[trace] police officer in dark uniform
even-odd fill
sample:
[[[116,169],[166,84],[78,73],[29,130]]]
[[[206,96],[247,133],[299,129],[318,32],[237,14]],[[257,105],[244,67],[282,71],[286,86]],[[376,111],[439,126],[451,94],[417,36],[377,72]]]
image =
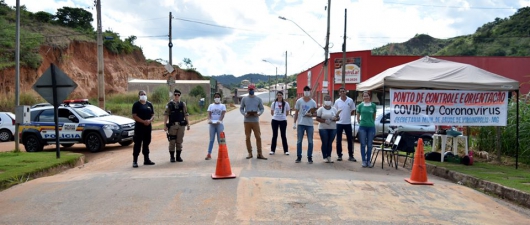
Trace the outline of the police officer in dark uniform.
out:
[[[135,120],[135,124],[133,140],[134,141],[133,154],[133,167],[136,168],[138,167],[137,161],[140,153],[140,149],[142,149],[142,153],[144,157],[144,165],[152,165],[156,164],[149,159],[149,145],[151,141],[152,123],[154,119],[154,109],[151,103],[147,101],[147,96],[145,91],[141,90],[138,94],[139,94],[139,100],[133,104],[132,111],[133,119]]]
[[[174,99],[168,102],[166,109],[164,113],[164,123],[167,125],[163,128],[167,133],[169,144],[170,162],[181,162],[183,161],[181,157],[183,139],[185,132],[185,128],[190,129],[190,126],[188,118],[188,111],[185,103],[180,100],[181,92],[175,88],[174,93]],[[175,150],[176,152],[176,159],[175,156]]]

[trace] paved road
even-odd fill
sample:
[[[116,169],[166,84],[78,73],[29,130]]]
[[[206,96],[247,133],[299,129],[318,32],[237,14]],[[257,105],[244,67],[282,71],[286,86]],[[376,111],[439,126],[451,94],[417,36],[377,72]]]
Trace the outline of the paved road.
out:
[[[90,153],[83,150],[84,145],[75,145],[73,150],[88,154],[90,161],[83,166],[66,171],[57,175],[36,179],[0,192],[0,224],[87,224],[91,223],[134,224],[230,224],[281,224],[285,223],[318,224],[529,224],[530,212],[486,195],[472,189],[431,176],[428,180],[435,182],[434,186],[412,186],[402,179],[410,177],[410,171],[402,169],[361,168],[361,164],[345,161],[328,164],[322,162],[318,137],[315,144],[314,164],[308,164],[306,158],[299,164],[295,163],[295,136],[292,129],[287,129],[291,155],[267,155],[269,160],[245,159],[246,154],[242,118],[237,109],[228,113],[225,120],[228,150],[232,169],[238,178],[223,180],[212,180],[211,175],[215,170],[216,160],[204,161],[208,139],[207,123],[203,122],[193,125],[191,130],[186,133],[182,163],[170,163],[164,131],[153,131],[152,160],[156,162],[156,166],[141,166],[135,169],[131,167],[132,147],[121,147],[115,145],[101,153]],[[265,114],[261,119],[264,151],[268,152],[271,134],[270,125],[270,115]],[[360,159],[360,154],[356,150],[356,157]],[[215,160],[217,154],[216,150],[213,155]]]

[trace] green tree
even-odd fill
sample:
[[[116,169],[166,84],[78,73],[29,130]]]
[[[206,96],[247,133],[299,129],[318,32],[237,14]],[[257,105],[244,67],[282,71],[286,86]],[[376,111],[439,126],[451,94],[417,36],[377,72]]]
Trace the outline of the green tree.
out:
[[[130,36],[124,40],[126,41],[124,42],[130,43],[128,44],[134,45],[134,43],[137,38],[136,36],[132,35]]]
[[[193,66],[191,59],[187,58],[184,58],[183,61],[184,64],[186,65],[187,69],[194,69]]]
[[[40,22],[47,23],[51,22],[54,18],[54,15],[51,14],[47,12],[41,11],[40,11],[34,14],[35,21],[36,20]]]
[[[196,86],[191,90],[189,94],[190,94],[190,96],[196,97],[200,97],[204,98],[206,97],[206,93],[203,87],[199,85]]]
[[[64,7],[57,10],[55,17],[58,24],[69,27],[77,29],[86,30],[90,30],[90,31],[94,30],[91,24],[93,17],[91,13],[81,8]]]

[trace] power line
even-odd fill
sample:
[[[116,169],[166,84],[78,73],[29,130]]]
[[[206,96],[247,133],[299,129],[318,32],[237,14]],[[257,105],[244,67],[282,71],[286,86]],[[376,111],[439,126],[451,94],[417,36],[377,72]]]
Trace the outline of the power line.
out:
[[[470,9],[489,10],[516,10],[515,8],[511,7],[510,8],[504,7],[470,7],[456,6],[436,5],[418,4],[410,3],[390,2],[382,2],[387,4],[404,5],[414,6],[429,7],[446,8],[465,9]]]

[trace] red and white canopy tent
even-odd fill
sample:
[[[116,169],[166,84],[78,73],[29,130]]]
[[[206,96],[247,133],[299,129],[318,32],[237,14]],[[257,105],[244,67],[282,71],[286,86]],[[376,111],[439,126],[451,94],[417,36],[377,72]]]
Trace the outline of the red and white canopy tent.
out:
[[[384,94],[386,90],[391,88],[400,89],[416,89],[439,90],[485,91],[496,91],[503,92],[516,91],[517,96],[519,96],[519,82],[515,80],[498,75],[468,64],[461,63],[438,59],[426,56],[420,59],[388,69],[365,81],[357,84],[357,91],[375,91],[382,90]],[[517,127],[516,134],[517,139],[519,139],[519,101],[516,101],[517,106],[516,115],[516,123]],[[516,169],[518,165],[518,158],[519,144],[517,140],[516,149]]]

